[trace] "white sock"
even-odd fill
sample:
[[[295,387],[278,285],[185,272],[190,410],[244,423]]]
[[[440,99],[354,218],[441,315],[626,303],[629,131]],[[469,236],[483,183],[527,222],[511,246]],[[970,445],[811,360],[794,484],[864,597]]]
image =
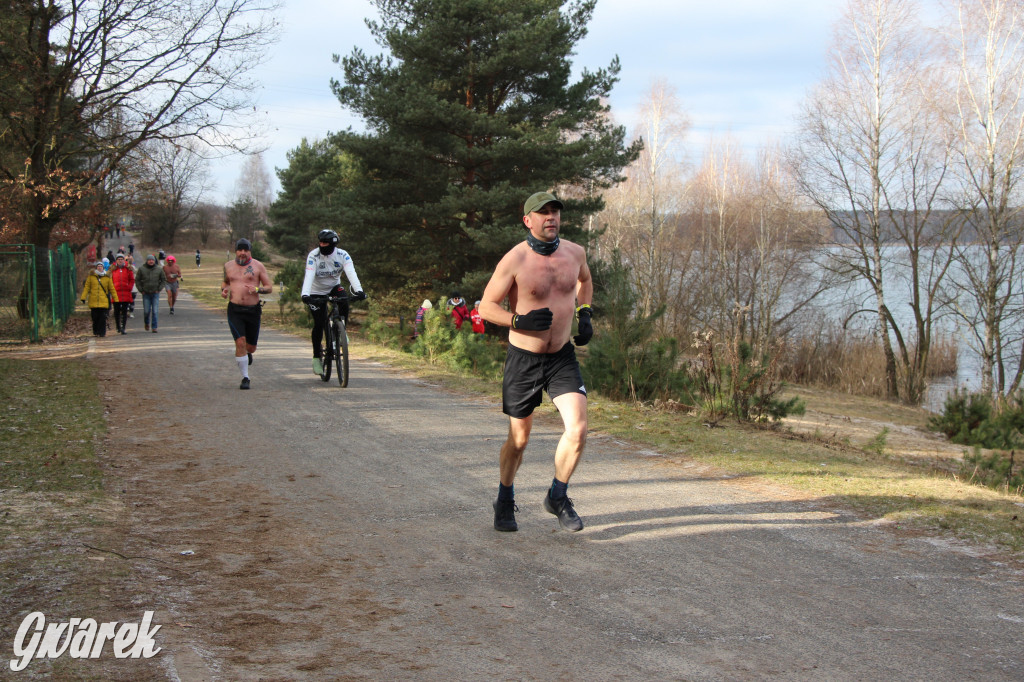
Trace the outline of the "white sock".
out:
[[[248,371],[248,359],[246,354],[240,357],[236,357],[236,361],[239,367],[241,374],[243,378],[249,378]]]

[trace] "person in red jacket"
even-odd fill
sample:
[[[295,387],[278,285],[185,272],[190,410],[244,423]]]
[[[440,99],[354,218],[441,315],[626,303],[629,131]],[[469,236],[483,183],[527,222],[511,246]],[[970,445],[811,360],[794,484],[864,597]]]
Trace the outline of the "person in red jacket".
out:
[[[117,332],[121,334],[126,334],[126,323],[128,318],[129,310],[133,300],[132,292],[135,282],[134,270],[127,265],[124,253],[117,253],[114,266],[109,273],[119,301],[114,303],[114,313]]]
[[[448,306],[457,329],[461,330],[463,322],[470,319],[470,313],[463,298],[456,292],[454,292],[448,302]]]
[[[485,323],[479,312],[479,308],[481,301],[477,300],[472,311],[470,311],[470,318],[473,332],[482,334],[485,333]]]

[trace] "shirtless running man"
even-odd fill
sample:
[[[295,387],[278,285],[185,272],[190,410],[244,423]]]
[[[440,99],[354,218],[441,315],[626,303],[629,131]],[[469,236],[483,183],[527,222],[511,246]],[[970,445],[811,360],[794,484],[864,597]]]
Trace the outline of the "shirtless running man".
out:
[[[585,345],[592,337],[591,308],[593,285],[584,250],[580,245],[559,239],[561,202],[548,192],[533,194],[525,203],[523,221],[528,233],[525,241],[512,248],[500,261],[482,296],[479,311],[484,320],[511,328],[503,384],[503,412],[510,417],[509,435],[499,454],[500,480],[498,498],[494,505],[494,529],[501,531],[517,531],[513,484],[532,430],[533,411],[542,401],[542,390],[546,390],[561,415],[565,429],[556,448],[554,479],[543,503],[546,510],[556,516],[564,530],[579,531],[584,526],[567,495],[567,485],[583,453],[587,431],[587,406],[586,391],[573,345],[569,340],[575,313],[579,318],[578,335],[573,338],[576,345]],[[511,313],[501,306],[507,296]]]
[[[225,263],[223,283],[221,293],[223,298],[229,298],[227,313],[228,324],[235,342],[235,358],[243,378],[239,389],[246,390],[250,388],[250,380],[247,367],[252,364],[252,354],[256,349],[260,328],[261,310],[259,295],[273,292],[272,284],[265,266],[251,257],[251,243],[246,239],[239,239],[235,246],[236,254],[235,260]]]

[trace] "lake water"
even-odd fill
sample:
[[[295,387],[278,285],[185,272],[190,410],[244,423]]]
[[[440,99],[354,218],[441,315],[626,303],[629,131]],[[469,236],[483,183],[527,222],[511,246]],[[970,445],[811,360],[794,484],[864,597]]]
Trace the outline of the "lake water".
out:
[[[958,368],[956,376],[930,381],[923,406],[933,411],[940,412],[949,393],[960,388],[979,390],[982,383],[982,363],[979,355],[972,346],[973,332],[962,318],[947,313],[935,324],[936,332],[955,340],[958,346]],[[913,320],[911,308],[908,303],[912,298],[905,255],[907,250],[898,247],[888,247],[885,251],[887,274],[884,283],[889,308],[901,328],[905,338],[909,343]],[[829,293],[818,307],[821,314],[832,323],[841,324],[852,311],[862,309],[874,309],[874,295],[869,285],[862,280],[850,281]],[[855,317],[850,328],[866,330],[875,322],[875,315],[866,314]],[[1008,376],[1016,370],[1016,359],[1019,355],[1019,340],[1012,351],[1007,354],[1006,365]],[[965,282],[966,278],[963,267],[953,267],[950,271],[950,283]],[[1008,325],[1007,336],[1019,338],[1024,325],[1018,318],[1013,324]],[[966,298],[961,297],[960,305],[966,307],[971,304]],[[985,254],[980,249],[975,252],[978,258]]]

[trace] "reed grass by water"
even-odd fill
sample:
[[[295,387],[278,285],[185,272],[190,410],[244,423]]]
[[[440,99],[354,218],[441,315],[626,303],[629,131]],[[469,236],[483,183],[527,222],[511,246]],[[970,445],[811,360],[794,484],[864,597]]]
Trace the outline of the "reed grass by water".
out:
[[[877,337],[838,328],[825,328],[815,335],[792,341],[786,345],[780,368],[782,378],[789,383],[871,397],[886,397],[885,362],[882,346]],[[927,378],[934,379],[956,375],[958,365],[958,345],[952,337],[937,337],[931,348]]]

